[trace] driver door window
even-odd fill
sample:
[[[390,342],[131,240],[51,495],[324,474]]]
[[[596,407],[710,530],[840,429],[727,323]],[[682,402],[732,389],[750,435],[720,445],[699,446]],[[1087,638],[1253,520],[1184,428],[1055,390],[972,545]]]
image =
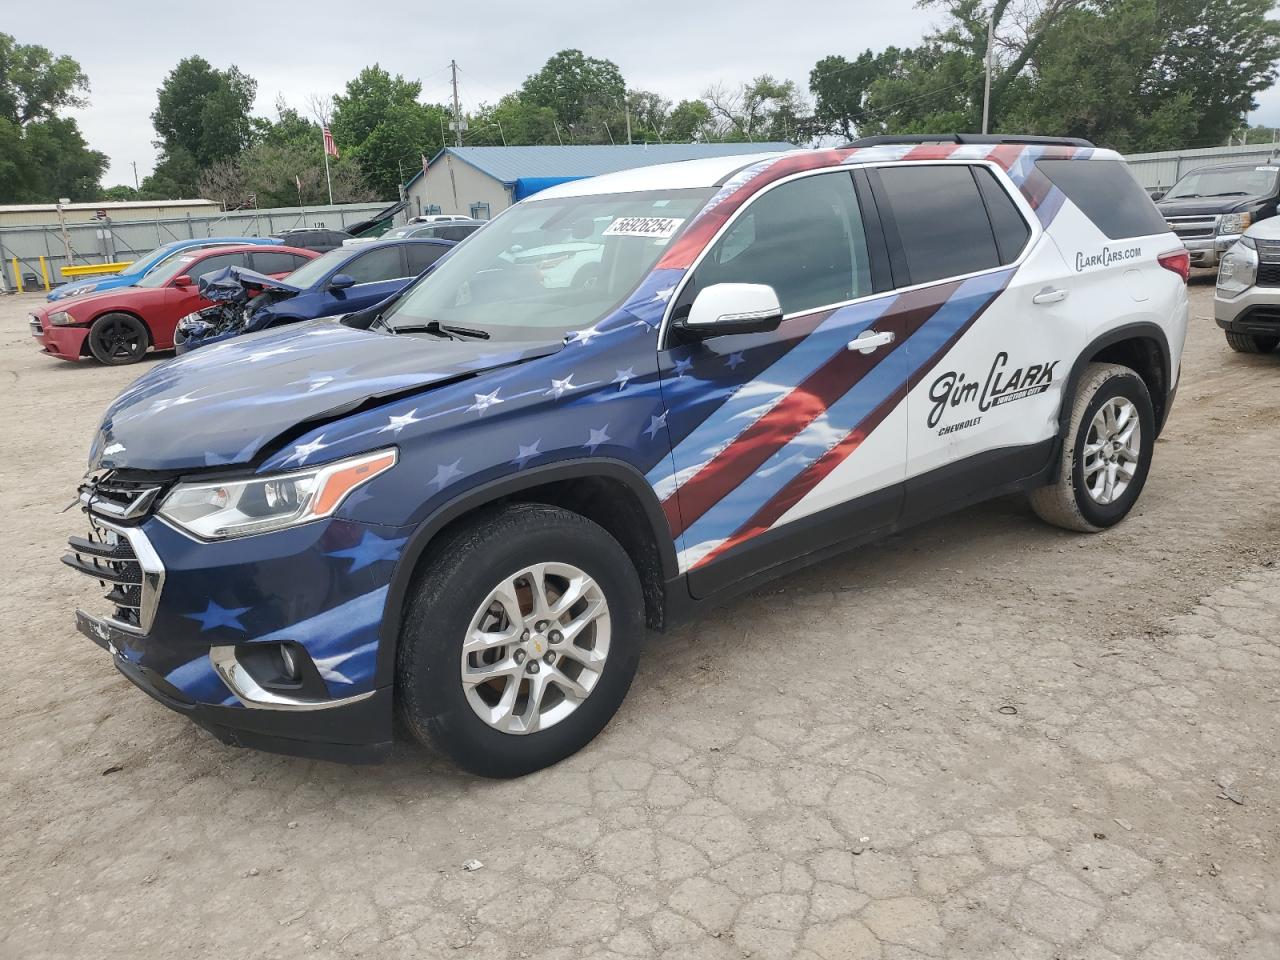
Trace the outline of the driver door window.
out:
[[[402,260],[402,250],[400,246],[389,246],[370,251],[349,263],[339,271],[352,277],[356,284],[378,282],[408,276]]]

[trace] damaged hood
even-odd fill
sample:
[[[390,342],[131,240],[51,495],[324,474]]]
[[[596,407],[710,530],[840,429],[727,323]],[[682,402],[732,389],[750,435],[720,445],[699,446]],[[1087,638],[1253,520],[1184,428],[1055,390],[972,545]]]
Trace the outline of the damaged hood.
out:
[[[282,291],[296,295],[302,288],[243,267],[231,266],[201,277],[198,281],[198,288],[201,295],[207,299],[214,301],[222,301],[244,296],[249,286]]]
[[[122,392],[107,410],[90,450],[89,469],[122,468],[151,471],[170,471],[255,462],[279,435],[338,416],[363,406],[551,354],[563,349],[561,341],[538,343],[488,342],[354,329],[332,318],[239,337],[198,350],[155,367]]]

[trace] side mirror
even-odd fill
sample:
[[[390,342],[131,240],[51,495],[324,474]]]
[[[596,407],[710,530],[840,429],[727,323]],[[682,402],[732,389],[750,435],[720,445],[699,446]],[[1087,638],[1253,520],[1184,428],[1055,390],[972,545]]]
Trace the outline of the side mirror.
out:
[[[173,285],[176,287],[188,287],[192,285],[193,281],[190,275],[183,274],[176,277],[173,281]]]
[[[1151,193],[1151,198],[1153,202],[1161,200],[1165,195],[1165,191],[1161,190],[1156,190]]]
[[[328,285],[330,289],[341,290],[349,288],[355,285],[355,280],[352,276],[342,273],[333,275]]]
[[[698,293],[686,317],[676,325],[695,336],[705,337],[774,331],[784,316],[776,291],[770,285],[743,283],[721,283],[709,286]]]

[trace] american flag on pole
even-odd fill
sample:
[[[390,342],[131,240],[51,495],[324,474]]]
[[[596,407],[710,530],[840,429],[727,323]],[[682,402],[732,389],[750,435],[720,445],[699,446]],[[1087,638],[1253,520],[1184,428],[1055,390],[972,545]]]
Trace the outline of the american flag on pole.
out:
[[[337,159],[339,156],[339,152],[329,127],[325,124],[322,128],[323,141],[325,153]]]
[[[422,171],[425,178],[428,172],[429,163],[428,159],[425,154],[421,154],[421,159]]]

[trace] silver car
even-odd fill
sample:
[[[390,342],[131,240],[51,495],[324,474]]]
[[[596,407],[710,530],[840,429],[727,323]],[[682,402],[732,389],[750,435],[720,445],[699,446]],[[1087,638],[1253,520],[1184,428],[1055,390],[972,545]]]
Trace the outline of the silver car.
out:
[[[1249,228],[1221,259],[1215,293],[1215,320],[1225,333],[1228,344],[1236,351],[1247,353],[1270,353],[1280,347],[1280,216],[1261,221]]]

